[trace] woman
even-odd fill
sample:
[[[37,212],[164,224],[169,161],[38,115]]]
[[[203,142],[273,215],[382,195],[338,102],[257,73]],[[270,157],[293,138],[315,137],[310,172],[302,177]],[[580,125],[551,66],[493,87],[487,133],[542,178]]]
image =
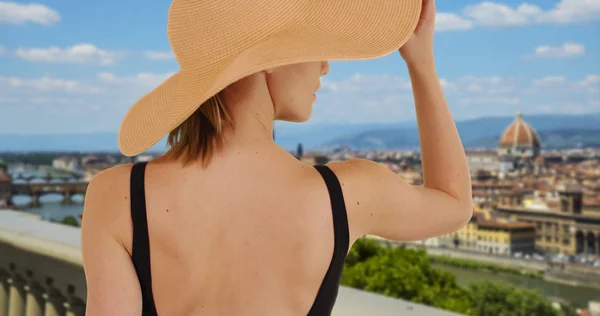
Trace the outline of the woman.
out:
[[[420,240],[452,232],[464,226],[472,216],[470,177],[464,151],[436,74],[433,53],[435,10],[434,0],[406,0],[414,7],[418,4],[413,26],[402,40],[394,43],[408,66],[413,89],[421,142],[424,187],[412,186],[380,164],[358,158],[315,167],[304,164],[275,144],[272,138],[274,120],[301,122],[309,119],[320,77],[330,71],[327,61],[310,61],[273,67],[244,76],[210,98],[175,128],[168,127],[170,151],[150,162],[116,166],[100,173],[91,181],[86,195],[82,231],[82,249],[88,289],[87,315],[236,315],[329,315],[334,304],[344,259],[353,242],[366,233],[397,241]],[[130,154],[145,149],[152,142],[134,141],[132,134],[120,139],[121,150]],[[175,39],[171,39],[183,70],[188,67]],[[355,55],[359,58],[383,54],[383,49]],[[348,6],[361,6],[370,1],[349,1]],[[161,124],[175,116],[161,112]],[[401,1],[380,1],[381,5],[396,5]],[[156,124],[147,119],[140,129]],[[369,36],[389,36],[382,31]],[[176,33],[175,17],[170,25]],[[201,46],[193,51],[201,54]],[[267,13],[259,19],[269,19]],[[328,1],[314,1],[315,5]]]

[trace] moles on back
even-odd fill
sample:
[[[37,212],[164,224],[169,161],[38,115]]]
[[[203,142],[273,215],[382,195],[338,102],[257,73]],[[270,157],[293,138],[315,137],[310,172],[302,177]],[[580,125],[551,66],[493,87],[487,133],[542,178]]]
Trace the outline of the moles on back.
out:
[[[331,261],[334,241],[332,213],[329,195],[322,177],[313,167],[300,162],[287,153],[274,149],[265,149],[222,157],[205,170],[191,167],[183,168],[177,163],[158,160],[148,163],[145,174],[146,203],[150,242],[152,282],[155,302],[160,315],[306,314],[312,305]],[[132,229],[122,229],[123,246],[131,253]],[[129,211],[129,203],[123,203],[122,212]]]

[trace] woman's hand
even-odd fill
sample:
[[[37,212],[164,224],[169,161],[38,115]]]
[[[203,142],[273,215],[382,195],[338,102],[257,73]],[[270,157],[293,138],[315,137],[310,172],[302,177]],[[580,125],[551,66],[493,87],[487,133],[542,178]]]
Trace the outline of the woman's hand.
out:
[[[399,50],[402,57],[408,65],[417,65],[425,63],[433,63],[433,43],[435,27],[436,11],[435,0],[422,0],[423,4],[420,19],[413,35]]]

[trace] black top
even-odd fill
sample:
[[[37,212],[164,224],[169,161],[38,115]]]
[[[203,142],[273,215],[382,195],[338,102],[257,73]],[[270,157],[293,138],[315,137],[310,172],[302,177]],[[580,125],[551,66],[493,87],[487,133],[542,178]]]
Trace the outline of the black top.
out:
[[[322,176],[327,186],[331,201],[334,229],[334,249],[331,262],[323,280],[314,302],[307,316],[323,316],[330,315],[336,300],[342,271],[349,246],[349,231],[346,210],[341,186],[336,176],[331,169],[324,165],[315,165],[316,169]],[[146,162],[139,162],[133,165],[130,184],[131,196],[131,213],[133,224],[133,236],[132,259],[141,287],[143,303],[142,316],[153,316],[157,314],[152,291],[152,285],[150,263],[149,237],[146,213],[146,207],[144,183],[144,177]]]

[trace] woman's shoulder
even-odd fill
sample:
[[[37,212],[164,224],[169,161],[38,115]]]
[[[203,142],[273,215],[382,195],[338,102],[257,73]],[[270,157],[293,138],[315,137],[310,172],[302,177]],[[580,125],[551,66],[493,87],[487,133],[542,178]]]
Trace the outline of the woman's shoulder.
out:
[[[129,163],[127,164],[121,164],[102,170],[95,175],[88,184],[86,192],[85,202],[93,203],[96,202],[110,203],[118,196],[125,198],[129,196],[129,180],[133,164]]]
[[[122,235],[124,227],[130,223],[122,219],[129,217],[130,189],[130,176],[133,164],[128,163],[114,166],[101,171],[92,178],[88,185],[84,199],[83,217],[82,230],[85,226],[88,228],[95,226],[101,226],[110,230],[115,237]]]
[[[133,164],[131,163],[124,164],[119,164],[100,171],[95,175],[91,178],[90,185],[93,183],[98,184],[116,179],[130,174]]]

